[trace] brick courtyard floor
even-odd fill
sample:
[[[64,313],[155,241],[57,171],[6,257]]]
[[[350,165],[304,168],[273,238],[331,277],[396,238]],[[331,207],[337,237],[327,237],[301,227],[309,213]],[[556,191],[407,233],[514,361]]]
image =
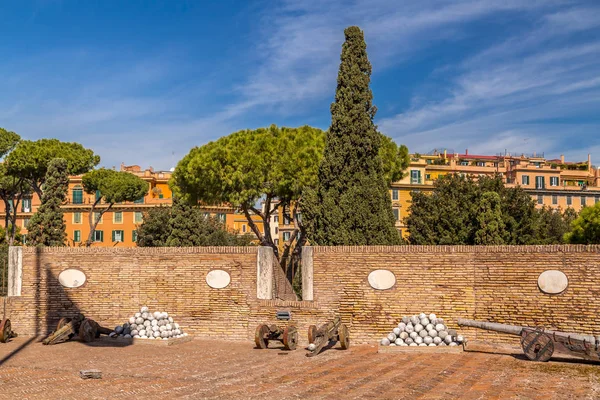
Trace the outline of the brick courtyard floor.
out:
[[[96,344],[89,346],[74,341],[49,347],[35,341],[14,353],[28,339],[18,338],[7,344],[0,344],[0,360],[14,354],[0,366],[0,399],[147,399],[162,396],[171,399],[342,399],[365,398],[398,399],[493,399],[542,399],[600,399],[600,364],[568,362],[568,360],[534,363],[513,355],[466,352],[459,354],[378,354],[375,346],[355,346],[344,352],[333,347],[313,358],[306,358],[304,349],[288,352],[275,349],[256,350],[252,343],[198,340],[170,347],[139,345],[120,347]],[[102,380],[82,380],[79,376],[80,369],[100,369],[103,373]]]

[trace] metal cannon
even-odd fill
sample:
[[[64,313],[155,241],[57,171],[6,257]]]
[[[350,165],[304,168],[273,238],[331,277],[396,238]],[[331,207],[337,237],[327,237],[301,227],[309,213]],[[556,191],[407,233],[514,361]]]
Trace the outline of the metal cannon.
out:
[[[540,361],[544,362],[549,360],[555,352],[569,355],[589,360],[600,361],[600,336],[587,335],[557,331],[547,330],[543,328],[535,328],[480,321],[465,319],[458,319],[457,324],[461,326],[473,327],[512,335],[519,336],[522,349],[527,358],[533,361]]]
[[[345,350],[349,348],[350,343],[349,340],[349,331],[346,325],[342,323],[340,317],[335,317],[333,321],[330,321],[322,325],[318,328],[314,325],[309,326],[308,333],[309,345],[307,357],[312,357],[317,355],[326,345],[332,341],[340,343],[341,348]]]

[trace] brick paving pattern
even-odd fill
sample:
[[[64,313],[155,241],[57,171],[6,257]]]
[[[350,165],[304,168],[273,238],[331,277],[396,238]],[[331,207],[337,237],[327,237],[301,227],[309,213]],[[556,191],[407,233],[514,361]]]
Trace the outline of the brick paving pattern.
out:
[[[467,352],[459,354],[378,354],[375,345],[352,346],[347,352],[334,347],[313,358],[307,358],[303,349],[290,352],[276,349],[256,350],[251,342],[232,342],[212,340],[195,340],[184,344],[168,347],[144,345],[117,347],[110,343],[98,342],[88,346],[75,341],[47,347],[35,341],[0,366],[0,399],[87,399],[152,398],[162,395],[182,399],[451,399],[600,399],[600,365],[562,360],[545,363],[533,363],[514,355]],[[0,344],[0,359],[4,358],[25,342],[26,338],[18,338],[7,344]],[[100,369],[103,374],[102,380],[83,380],[78,376],[81,369]]]

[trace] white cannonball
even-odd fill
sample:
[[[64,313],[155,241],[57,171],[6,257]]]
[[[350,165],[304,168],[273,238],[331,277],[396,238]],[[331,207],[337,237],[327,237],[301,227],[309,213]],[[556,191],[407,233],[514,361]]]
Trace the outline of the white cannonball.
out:
[[[400,329],[396,327],[395,329],[394,327],[392,331],[397,337],[400,333]]]
[[[402,339],[398,338],[394,343],[399,346],[405,342]]]
[[[152,333],[154,334],[152,334],[154,338],[160,337],[160,332],[156,331],[154,332]]]
[[[437,331],[439,332],[445,330],[445,325],[439,323],[435,325],[436,332]]]
[[[387,335],[387,337],[390,341],[391,342],[395,341],[396,337],[396,335],[392,332]]]
[[[138,333],[141,336],[146,336],[146,332],[147,334],[146,330],[142,329],[143,330],[139,330]]]
[[[176,336],[177,334],[177,336],[181,334],[181,331],[178,329],[176,329],[173,331]]]
[[[133,337],[129,334],[126,334],[125,333],[124,338],[131,338]]]
[[[138,329],[138,325],[134,323],[135,324],[131,324],[130,327],[131,330],[135,330]]]
[[[443,341],[438,345],[441,346],[447,346],[447,344]]]
[[[424,326],[427,326],[430,322],[428,318],[423,318],[420,320],[420,324]]]
[[[133,336],[135,336],[139,334],[139,331],[137,330],[133,330],[129,333]]]
[[[414,331],[418,333],[423,330],[423,326],[421,324],[417,324],[416,326],[415,324]]]
[[[419,345],[415,343],[411,343],[411,344],[408,345],[410,346],[417,346]]]
[[[405,339],[409,337],[409,334],[406,332],[401,332],[399,336],[400,338],[404,340]]]
[[[141,313],[140,312],[136,312],[134,315],[134,316],[136,319],[141,317]]]
[[[176,329],[180,329],[180,327],[178,323],[174,323],[173,325],[175,328]]]
[[[425,318],[428,316],[424,313],[420,313],[418,317],[419,319],[420,320]]]
[[[159,326],[161,327],[158,327],[158,330],[161,332],[165,332],[166,330],[167,329],[163,326]]]
[[[457,343],[455,342],[451,342],[450,341],[449,346],[457,346]]]
[[[424,347],[424,346],[428,346],[428,345],[424,343],[420,343],[422,344],[419,344],[419,346]]]
[[[159,327],[157,326],[152,326],[151,329],[154,333],[155,332],[159,331]]]
[[[167,332],[165,331],[161,332],[160,333],[160,337],[163,338],[167,338],[168,336]]]
[[[395,348],[396,344],[394,343],[390,343],[390,346],[394,346]]]
[[[140,317],[137,317],[135,321],[137,325],[143,325],[144,321],[144,319]]]
[[[150,321],[151,321],[155,320],[154,316],[150,313],[148,313],[148,315],[147,319]]]
[[[406,324],[405,325],[409,323],[410,321],[410,317],[406,316],[403,316],[402,319],[402,323]]]
[[[131,317],[130,316],[129,321],[130,324],[134,324],[136,319],[135,317]]]
[[[162,318],[164,319],[168,319],[169,315],[167,312],[163,312],[162,314]]]
[[[147,339],[147,336],[145,335],[140,335],[140,338],[143,339]]]
[[[146,327],[150,327],[151,325],[151,321],[145,320],[143,323],[144,326]]]
[[[405,329],[406,327],[406,324],[402,322],[401,321],[398,325],[398,330],[399,328],[402,333]]]
[[[405,339],[405,343],[409,345],[413,343],[414,343],[414,342],[413,338],[408,337],[410,338]]]
[[[411,324],[410,324],[406,326],[405,331],[409,333],[414,332],[414,326]]]
[[[114,330],[117,334],[121,334],[123,331],[123,327],[119,325],[117,325]]]
[[[414,325],[413,326],[419,323],[420,319],[416,316],[411,316],[410,318],[410,322]]]
[[[427,336],[428,336],[428,332],[424,329],[419,332],[419,336],[423,338]]]
[[[143,312],[141,316],[141,318],[146,319],[144,320],[148,319],[148,314],[147,312]]]
[[[429,331],[433,329],[434,329],[434,328],[433,324],[429,323],[431,324],[427,324],[425,327],[426,330]]]
[[[432,320],[436,319],[436,317],[437,319],[436,314],[432,313],[430,314],[429,315],[429,319]]]
[[[316,349],[316,345],[313,343],[312,343],[308,345],[308,350],[310,351],[314,351]],[[383,342],[385,340],[387,340],[387,338],[382,339],[382,345],[387,346],[390,344],[389,341],[386,343]]]
[[[158,326],[158,321],[156,320],[152,320],[151,322],[151,326]]]
[[[424,343],[423,342],[423,338],[419,337],[418,337],[414,339],[414,342],[418,344]]]
[[[170,337],[171,337],[175,336],[174,331],[167,331],[169,336]]]
[[[437,324],[444,324],[444,320],[442,318],[438,318],[437,320]]]
[[[461,343],[465,342],[464,341],[464,337],[462,335],[458,335],[456,338],[456,342]]]
[[[444,339],[448,336],[448,332],[444,330],[438,332],[438,336],[442,339]]]
[[[434,343],[432,343],[427,346],[438,346]]]
[[[170,316],[169,315],[167,319],[168,321],[168,322],[172,324],[174,321],[172,317]]]
[[[429,344],[433,343],[433,338],[432,338],[428,336],[423,339],[423,341],[424,343]]]
[[[452,344],[452,337],[449,335],[448,335],[443,339],[445,343],[449,345],[451,342]]]
[[[153,315],[155,319],[159,319],[161,316],[161,312],[155,311],[153,314]]]
[[[433,338],[438,336],[438,332],[434,329],[433,329],[429,331],[428,330],[428,335]]]
[[[457,334],[456,330],[452,329],[448,329],[448,333],[449,335],[454,337],[458,335]]]
[[[433,339],[433,343],[437,345],[441,343],[442,343],[442,339],[439,337],[434,337]]]
[[[145,306],[142,306],[140,310],[141,313],[147,313],[149,310],[149,308]]]
[[[140,338],[140,336],[138,335],[134,335],[133,338]]]
[[[167,330],[172,330],[173,328],[174,327],[170,324],[166,324],[165,326]]]
[[[420,336],[419,335],[417,332],[412,332],[408,335],[413,339],[414,339]]]
[[[385,346],[389,346],[390,342],[390,340],[386,337],[384,338],[380,341],[380,345]],[[315,345],[311,343],[313,346]]]

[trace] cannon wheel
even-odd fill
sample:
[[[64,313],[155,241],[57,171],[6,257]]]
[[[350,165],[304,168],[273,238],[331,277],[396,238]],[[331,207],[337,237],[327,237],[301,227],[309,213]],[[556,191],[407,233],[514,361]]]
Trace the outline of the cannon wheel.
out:
[[[349,337],[349,331],[346,325],[345,324],[341,324],[338,330],[338,335],[341,348],[345,350],[349,348],[350,344]]]
[[[81,324],[79,330],[79,337],[82,342],[87,343],[93,342],[96,337],[97,330],[99,325],[94,321],[89,319],[85,319]]]
[[[316,325],[310,325],[308,329],[308,340],[309,344],[312,343],[314,343],[314,341],[316,337],[317,328]]]
[[[60,330],[62,327],[66,325],[70,322],[71,322],[71,318],[61,318],[58,322],[57,324],[56,331]]]
[[[552,357],[554,350],[554,343],[551,337],[547,334],[540,331],[529,331],[522,337],[521,343],[523,351],[529,360],[535,361],[546,362]]]
[[[267,349],[269,340],[265,337],[269,334],[270,330],[269,330],[268,326],[263,324],[258,326],[255,333],[255,342],[256,346],[260,349]]]
[[[0,342],[4,343],[8,341],[8,340],[11,336],[11,324],[10,320],[5,318],[0,324]]]
[[[297,341],[297,329],[294,327],[287,327],[284,329],[283,336],[283,342],[285,349],[290,350],[294,350],[296,349]]]

